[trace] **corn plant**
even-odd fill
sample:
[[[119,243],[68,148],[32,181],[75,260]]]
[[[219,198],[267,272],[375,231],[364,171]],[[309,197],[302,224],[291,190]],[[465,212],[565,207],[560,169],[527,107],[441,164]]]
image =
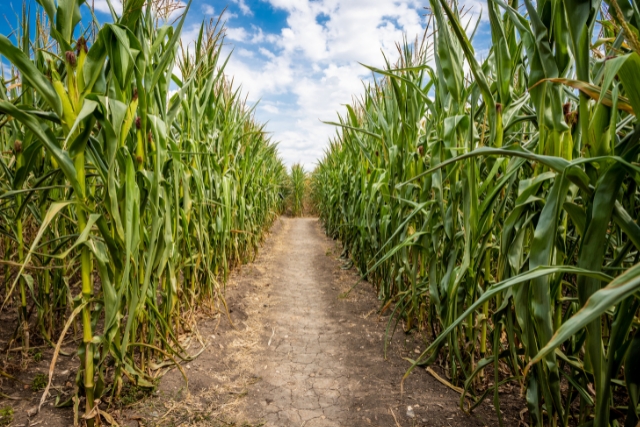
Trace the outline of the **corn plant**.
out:
[[[292,216],[298,217],[303,215],[305,207],[304,207],[307,185],[307,175],[302,164],[294,164],[291,168],[289,176],[290,177],[289,190],[289,202],[288,202]]]
[[[532,425],[623,425],[633,427],[638,423],[640,335],[640,229],[637,223],[639,195],[637,191],[640,129],[636,114],[640,110],[638,38],[640,14],[634,1],[613,0],[609,2],[488,0],[492,45],[485,60],[478,59],[472,43],[478,25],[463,25],[457,2],[430,0],[430,23],[434,29],[420,43],[400,45],[398,63],[379,69],[370,67],[376,77],[363,96],[334,123],[340,130],[313,174],[313,198],[328,234],[339,239],[363,276],[376,286],[385,311],[392,307],[389,330],[394,330],[393,318],[407,330],[417,327],[430,334],[431,343],[409,368],[441,362],[454,382],[464,388],[461,404],[471,395],[470,411],[491,395],[501,425],[499,388],[510,381],[521,386]]]
[[[223,284],[231,268],[252,258],[270,224],[284,207],[281,195],[286,182],[286,170],[270,140],[224,72],[226,61],[220,54],[225,32],[218,21],[204,22],[193,46],[180,46],[180,37],[189,4],[175,23],[168,18],[177,7],[166,2],[125,1],[121,16],[112,9],[112,23],[80,22],[84,0],[40,0],[35,21],[25,7],[20,28],[10,36],[0,35],[0,56],[11,65],[11,75],[4,75],[0,99],[1,190],[2,272],[5,279],[1,309],[17,308],[18,326],[12,343],[27,351],[33,339],[55,346],[48,384],[64,337],[79,321],[83,340],[77,351],[81,361],[77,376],[79,395],[85,402],[84,418],[90,427],[103,412],[95,403],[119,395],[125,381],[141,387],[151,387],[163,360],[189,359],[180,335],[193,329],[191,312],[202,303],[224,309]]]

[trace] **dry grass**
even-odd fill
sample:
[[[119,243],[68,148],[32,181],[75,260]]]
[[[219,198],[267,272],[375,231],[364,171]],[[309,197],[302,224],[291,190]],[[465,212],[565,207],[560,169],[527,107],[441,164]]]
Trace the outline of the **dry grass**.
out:
[[[266,323],[261,308],[268,303],[267,290],[268,281],[262,274],[252,275],[251,271],[263,272],[260,264],[268,265],[273,257],[273,253],[284,249],[284,244],[277,236],[272,242],[270,250],[260,254],[260,262],[231,273],[227,289],[229,293],[238,291],[245,281],[249,280],[258,290],[243,297],[247,319],[237,323],[231,328],[223,333],[227,346],[223,345],[213,333],[222,322],[227,322],[226,316],[218,314],[218,320],[212,331],[194,326],[190,342],[202,343],[210,351],[215,351],[221,359],[222,369],[216,370],[206,367],[199,369],[197,375],[204,371],[211,379],[212,385],[202,390],[190,390],[185,394],[180,393],[168,399],[146,399],[131,408],[145,415],[139,417],[138,422],[143,426],[174,427],[187,426],[202,427],[240,425],[249,427],[262,425],[260,422],[253,424],[247,422],[245,402],[249,387],[262,379],[255,372],[262,341],[270,339],[263,331],[272,329]],[[206,313],[200,312],[198,316],[200,321],[204,320]],[[194,375],[193,369],[187,369],[188,375]],[[197,358],[193,365],[198,363]]]

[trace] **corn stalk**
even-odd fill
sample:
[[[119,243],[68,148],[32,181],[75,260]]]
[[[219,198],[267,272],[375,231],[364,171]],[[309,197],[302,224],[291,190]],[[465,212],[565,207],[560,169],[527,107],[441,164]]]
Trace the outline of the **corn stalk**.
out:
[[[159,365],[167,356],[188,359],[179,336],[193,328],[190,312],[204,303],[225,312],[224,283],[231,268],[252,258],[269,226],[284,208],[281,194],[286,183],[286,170],[271,142],[238,91],[224,73],[227,58],[220,57],[224,31],[219,21],[204,22],[193,46],[180,46],[180,37],[189,4],[173,26],[166,12],[143,0],[125,0],[122,15],[113,13],[113,21],[100,26],[96,21],[83,28],[79,19],[84,0],[39,0],[35,32],[29,26],[33,15],[25,8],[17,44],[4,35],[0,36],[0,55],[12,68],[0,91],[0,144],[2,148],[0,190],[3,267],[7,283],[2,296],[2,307],[18,304],[21,325],[23,350],[35,339],[53,346],[66,338],[60,333],[79,320],[82,330],[82,343],[76,351],[81,361],[78,378],[79,394],[86,398],[85,417],[89,426],[95,422],[94,402],[118,395],[125,382],[151,388]],[[31,320],[27,306],[38,307]],[[41,325],[37,331],[28,325]]]
[[[474,21],[463,27],[461,11],[455,1],[431,0],[430,28],[422,41],[400,44],[398,63],[371,69],[375,78],[362,97],[333,123],[340,130],[312,176],[313,198],[329,236],[339,238],[363,277],[375,285],[384,308],[394,307],[388,330],[420,328],[431,336],[431,345],[411,364],[411,368],[441,363],[453,381],[472,397],[471,409],[490,396],[501,424],[499,388],[509,382],[522,386],[532,426],[594,423],[597,427],[637,424],[640,380],[638,375],[640,283],[639,279],[640,231],[638,224],[638,128],[640,58],[636,49],[640,16],[633,1],[602,2],[488,0],[492,44],[489,54],[480,62],[473,47]]]

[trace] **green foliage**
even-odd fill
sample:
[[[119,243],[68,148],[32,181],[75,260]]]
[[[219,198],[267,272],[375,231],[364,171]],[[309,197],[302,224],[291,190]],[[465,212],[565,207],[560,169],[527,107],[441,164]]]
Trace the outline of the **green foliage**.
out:
[[[156,385],[155,381],[151,387],[144,387],[136,385],[137,384],[128,383],[124,385],[120,396],[119,403],[120,404],[125,407],[133,404],[140,401],[145,398],[151,395],[155,392],[157,384]]]
[[[168,22],[152,1],[127,0],[124,13],[98,28],[95,22],[86,27],[79,24],[79,11],[84,1],[41,1],[34,26],[25,6],[21,29],[14,35],[17,44],[0,34],[0,53],[3,63],[11,63],[11,76],[4,75],[0,99],[0,245],[4,260],[2,310],[17,302],[22,348],[28,353],[30,336],[36,335],[53,345],[66,339],[59,331],[77,330],[72,324],[81,323],[82,339],[78,349],[79,369],[87,414],[92,412],[93,401],[108,393],[119,395],[125,375],[140,388],[152,384],[157,359],[186,358],[179,335],[192,329],[190,311],[203,304],[225,311],[224,284],[231,267],[252,258],[269,226],[285,207],[281,195],[286,182],[286,170],[270,140],[224,72],[227,59],[220,56],[224,33],[216,21],[203,24],[193,46],[180,46],[180,34],[189,5],[176,23]],[[36,307],[31,320],[29,307]]]
[[[0,409],[0,426],[4,427],[8,426],[12,423],[14,414],[13,408],[9,406],[7,406]]]
[[[640,285],[640,229],[635,219],[639,217],[640,127],[635,116],[640,68],[636,43],[640,18],[635,3],[624,0],[610,3],[569,1],[488,1],[488,8],[493,46],[481,64],[467,35],[456,1],[430,0],[435,32],[416,46],[402,45],[398,64],[373,70],[379,77],[360,100],[339,117],[339,133],[312,176],[313,199],[329,235],[340,239],[362,275],[376,285],[383,304],[390,304],[407,331],[417,326],[431,332],[433,342],[410,367],[443,361],[454,384],[461,385],[477,404],[490,395],[500,419],[499,383],[512,382],[523,386],[532,426],[594,423],[596,427],[622,424],[609,415],[625,413],[627,427],[637,425]],[[628,397],[629,407],[616,407]]]
[[[48,379],[46,375],[42,373],[37,373],[39,374],[36,374],[31,383],[31,389],[34,391],[38,391],[42,390],[46,387]]]
[[[288,203],[290,210],[292,216],[297,217],[303,215],[305,206],[304,206],[307,190],[307,174],[301,164],[294,164],[291,168],[289,176]]]

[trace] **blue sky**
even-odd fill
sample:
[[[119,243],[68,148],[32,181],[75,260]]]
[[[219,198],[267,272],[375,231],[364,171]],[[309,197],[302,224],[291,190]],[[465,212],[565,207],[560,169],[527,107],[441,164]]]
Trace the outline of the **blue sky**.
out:
[[[301,161],[309,171],[322,156],[330,137],[336,133],[334,128],[320,121],[336,120],[336,113],[363,91],[362,79],[369,79],[370,74],[360,63],[382,67],[384,52],[391,60],[396,58],[396,44],[405,34],[411,40],[423,33],[426,22],[424,6],[429,2],[425,0],[193,0],[183,31],[183,42],[188,43],[196,37],[201,21],[217,17],[227,7],[225,16],[227,31],[225,50],[233,54],[226,70],[243,89],[251,103],[260,101],[255,114],[259,121],[266,123],[274,141],[278,141],[281,156],[288,165]],[[14,23],[17,19],[10,7],[4,7],[0,21],[0,32],[6,35],[10,30],[7,21]],[[468,19],[477,19],[485,3],[479,0],[462,0],[462,4],[469,8]],[[93,3],[98,18],[109,20],[107,0],[88,0],[89,4]],[[487,25],[482,24],[476,42],[480,54],[488,42]],[[3,5],[10,6],[19,12],[23,2],[19,0],[0,0]],[[118,10],[121,6],[118,0],[111,0]]]

